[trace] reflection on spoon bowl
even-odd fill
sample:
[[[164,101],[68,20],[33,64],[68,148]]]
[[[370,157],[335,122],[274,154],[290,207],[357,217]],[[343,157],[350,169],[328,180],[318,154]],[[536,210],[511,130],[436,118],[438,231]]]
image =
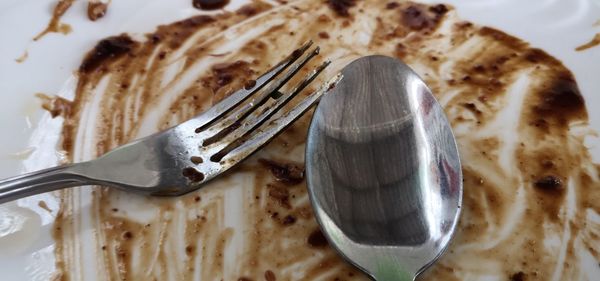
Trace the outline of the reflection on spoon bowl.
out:
[[[420,77],[406,65],[398,60],[382,56],[370,56],[358,59],[342,69],[343,79],[328,95],[324,96],[315,113],[309,131],[306,152],[306,166],[309,191],[316,216],[328,240],[346,259],[377,280],[412,280],[438,258],[447,246],[457,225],[462,197],[462,174],[457,148],[451,128],[442,109]]]

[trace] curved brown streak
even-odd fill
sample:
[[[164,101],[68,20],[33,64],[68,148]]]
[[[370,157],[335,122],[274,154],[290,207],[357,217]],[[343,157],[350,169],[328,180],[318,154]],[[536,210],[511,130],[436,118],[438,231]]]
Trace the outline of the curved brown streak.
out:
[[[497,30],[460,21],[449,6],[425,5],[402,1],[396,4],[355,2],[347,11],[349,16],[341,17],[322,1],[304,0],[279,7],[246,21],[250,17],[270,9],[268,4],[255,3],[236,12],[195,18],[160,27],[143,42],[132,43],[134,47],[100,61],[93,71],[81,72],[73,107],[65,117],[62,145],[72,158],[79,118],[101,79],[110,78],[109,86],[102,94],[101,116],[95,137],[99,154],[141,135],[140,123],[152,114],[158,114],[157,130],[191,118],[244,84],[246,80],[281,60],[291,48],[326,30],[330,38],[317,41],[322,53],[336,60],[325,76],[335,73],[352,57],[365,54],[380,54],[396,56],[413,66],[445,104],[446,113],[455,130],[464,166],[464,205],[456,239],[441,260],[422,276],[420,280],[461,280],[467,273],[473,276],[500,274],[507,279],[516,274],[531,280],[548,280],[557,268],[563,268],[561,280],[581,275],[579,252],[585,250],[600,259],[600,226],[586,218],[587,209],[600,211],[598,168],[590,169],[591,161],[581,139],[568,130],[574,124],[587,125],[585,106],[572,75],[558,60],[518,39]],[[217,277],[262,279],[267,269],[280,280],[292,279],[290,268],[301,271],[305,280],[325,276],[347,280],[367,280],[364,276],[338,258],[330,247],[311,247],[307,240],[317,227],[308,204],[305,183],[288,187],[277,182],[257,160],[261,158],[301,162],[305,136],[310,116],[305,116],[243,165],[205,188],[184,197],[167,199],[147,199],[148,205],[158,208],[161,214],[145,226],[103,207],[118,203],[119,191],[103,190],[94,195],[97,213],[98,242],[112,243],[101,263],[108,279],[124,277],[191,280],[197,274],[207,281]],[[507,171],[499,162],[507,139],[491,126],[508,104],[507,92],[519,76],[526,74],[530,77],[518,123],[516,147],[510,156],[511,168]],[[223,220],[227,204],[223,189],[241,172],[253,174],[255,179],[249,191],[242,186],[230,187],[243,197],[244,223],[232,229],[225,228]],[[248,33],[276,18],[284,21],[232,52],[221,52],[225,39],[220,32],[240,23],[238,32]],[[198,79],[188,85],[170,101],[165,112],[153,112],[166,91],[199,61],[210,57],[215,63],[200,71]],[[69,232],[55,231],[58,269],[70,269],[77,265],[68,258],[74,250],[65,241]],[[233,234],[241,232],[244,242],[239,257],[228,257],[227,244]],[[566,244],[565,261],[560,261],[560,248],[547,248],[542,241],[548,237],[554,237]],[[181,60],[185,61],[172,79],[164,78],[168,67]],[[142,261],[133,263],[117,250],[139,252]],[[571,192],[575,194],[576,208],[566,213],[566,200]],[[65,196],[60,215],[74,206],[73,197]],[[224,272],[227,259],[235,259],[234,272]],[[131,240],[124,240],[120,230],[134,228]],[[57,225],[69,225],[71,216],[57,217]],[[359,32],[372,35],[368,42],[359,41]],[[517,220],[510,229],[510,215],[515,212]],[[565,232],[571,233],[571,240],[562,241]],[[154,267],[147,268],[154,258],[158,257]],[[450,24],[449,32],[438,27]],[[500,232],[508,228],[506,237]],[[173,218],[163,216],[170,212]]]

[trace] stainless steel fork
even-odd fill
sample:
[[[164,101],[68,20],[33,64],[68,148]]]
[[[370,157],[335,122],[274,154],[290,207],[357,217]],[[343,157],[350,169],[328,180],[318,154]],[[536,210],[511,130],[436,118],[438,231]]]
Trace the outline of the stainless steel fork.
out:
[[[258,78],[215,105],[199,116],[166,130],[119,147],[92,161],[60,166],[7,179],[0,181],[0,204],[23,197],[73,186],[90,185],[102,185],[145,194],[163,196],[172,196],[184,194],[197,189],[210,180],[229,169],[256,151],[302,115],[342,78],[340,74],[335,76],[284,114],[280,109],[317,77],[329,64],[329,60],[316,68],[287,93],[278,91],[309,61],[319,53],[318,46],[307,52],[313,42],[307,42],[270,70]]]

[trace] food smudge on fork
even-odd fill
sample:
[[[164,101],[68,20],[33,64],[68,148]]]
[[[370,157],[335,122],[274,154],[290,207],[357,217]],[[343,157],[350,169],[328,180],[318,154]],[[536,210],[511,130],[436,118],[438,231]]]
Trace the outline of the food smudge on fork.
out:
[[[172,126],[197,115],[233,91],[243,87],[286,55],[289,49],[313,38],[322,49],[316,63],[326,57],[334,61],[319,81],[330,77],[355,58],[378,53],[402,59],[422,76],[445,109],[456,134],[465,174],[463,211],[455,239],[444,256],[420,280],[461,280],[497,276],[501,279],[550,280],[586,279],[583,263],[600,260],[600,192],[599,167],[593,164],[582,139],[587,135],[588,118],[584,102],[572,73],[557,59],[519,39],[495,29],[460,20],[450,5],[427,5],[404,1],[390,2],[332,1],[300,0],[276,6],[258,1],[231,12],[197,16],[160,27],[140,43],[124,35],[104,39],[89,53],[79,69],[77,89],[69,111],[64,113],[62,146],[73,162],[95,157],[132,140]],[[96,232],[99,272],[93,276],[102,280],[156,279],[161,280],[261,280],[265,278],[281,280],[369,280],[342,260],[323,240],[310,208],[302,167],[305,139],[310,116],[303,117],[262,150],[224,176],[187,195],[176,198],[145,198],[106,188],[60,190],[62,205],[52,234],[56,240],[57,276],[65,280],[83,279],[79,236],[81,216],[90,215]],[[90,193],[92,205],[88,215],[78,212],[79,198]]]

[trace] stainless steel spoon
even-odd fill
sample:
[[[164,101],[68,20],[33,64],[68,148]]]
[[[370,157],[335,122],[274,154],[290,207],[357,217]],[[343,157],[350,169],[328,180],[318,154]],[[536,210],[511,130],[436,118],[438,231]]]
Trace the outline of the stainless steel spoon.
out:
[[[330,243],[346,259],[376,280],[413,280],[441,255],[451,240],[459,218],[462,194],[462,173],[457,148],[451,128],[440,106],[419,76],[403,63],[395,59],[382,56],[370,56],[358,59],[342,69],[343,80],[328,94],[323,97],[314,115],[309,131],[306,152],[306,168],[309,192],[318,222]]]

